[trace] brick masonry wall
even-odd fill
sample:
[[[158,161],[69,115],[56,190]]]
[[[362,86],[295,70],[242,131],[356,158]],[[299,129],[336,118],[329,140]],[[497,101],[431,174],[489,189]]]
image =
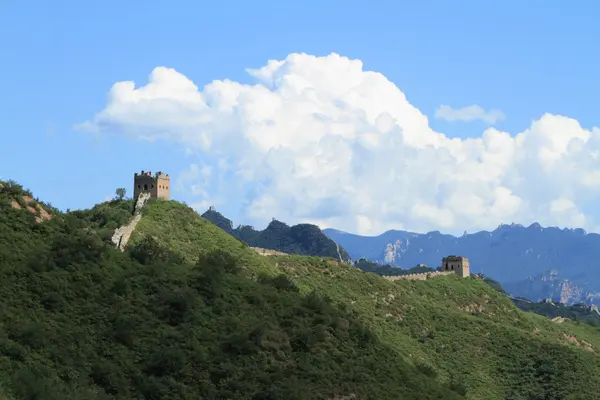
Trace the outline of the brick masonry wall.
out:
[[[259,248],[257,247],[251,247],[253,250],[260,254],[265,256],[276,255],[289,255],[286,253],[280,252],[275,250]]]
[[[412,274],[396,276],[383,276],[384,279],[392,281],[404,279],[402,280],[425,280],[431,278],[448,275],[455,274],[455,271],[446,271],[442,272],[438,271],[432,272]]]

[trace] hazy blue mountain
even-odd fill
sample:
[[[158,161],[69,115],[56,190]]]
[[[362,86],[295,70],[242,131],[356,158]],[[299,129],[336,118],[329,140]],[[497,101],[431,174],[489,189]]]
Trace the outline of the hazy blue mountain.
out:
[[[503,225],[492,231],[482,231],[457,237],[435,231],[424,234],[402,231],[388,231],[378,236],[361,236],[327,228],[324,233],[347,250],[352,259],[365,258],[376,262],[408,268],[421,263],[435,268],[439,265],[442,257],[448,255],[463,255],[470,259],[472,273],[482,273],[499,281],[512,295],[525,297],[535,301],[550,298],[570,304],[581,302],[597,304],[600,300],[600,235],[587,233],[582,229],[544,228],[535,223],[527,227],[515,224]]]

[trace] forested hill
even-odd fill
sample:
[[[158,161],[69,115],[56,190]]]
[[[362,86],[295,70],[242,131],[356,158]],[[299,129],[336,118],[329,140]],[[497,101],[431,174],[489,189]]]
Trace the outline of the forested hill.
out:
[[[0,197],[0,399],[248,399],[381,399],[594,399],[600,390],[600,334],[595,327],[567,320],[559,325],[543,317],[517,309],[508,298],[479,279],[451,276],[422,281],[390,281],[326,257],[288,256],[263,257],[186,206],[174,201],[149,201],[124,253],[116,250],[110,240],[113,230],[131,219],[132,200],[110,201],[85,210],[63,213],[37,200],[14,183],[1,182]]]
[[[229,234],[253,247],[276,250],[284,253],[328,257],[349,261],[349,257],[347,252],[324,234],[318,226],[310,224],[298,224],[291,227],[281,221],[273,220],[264,230],[259,231],[249,226],[241,225],[234,229],[233,222],[214,209],[210,209],[200,216],[210,221]]]

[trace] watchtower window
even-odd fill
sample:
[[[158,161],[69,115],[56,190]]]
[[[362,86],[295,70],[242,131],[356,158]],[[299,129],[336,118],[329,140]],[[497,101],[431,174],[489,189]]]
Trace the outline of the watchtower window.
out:
[[[144,190],[148,190],[148,185],[146,184],[144,184]]]
[[[152,183],[151,188],[154,188],[154,185]]]
[[[139,189],[142,187],[138,184],[137,187]]]

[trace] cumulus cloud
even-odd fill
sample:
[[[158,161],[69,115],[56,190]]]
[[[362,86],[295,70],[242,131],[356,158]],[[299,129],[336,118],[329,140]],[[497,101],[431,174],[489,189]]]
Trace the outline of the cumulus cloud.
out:
[[[182,171],[176,180],[176,188],[182,192],[188,192],[195,196],[209,197],[209,194],[206,190],[207,185],[209,184],[212,173],[212,166],[204,165],[200,167],[194,163],[189,166],[186,170]]]
[[[109,93],[106,107],[79,127],[98,134],[115,133],[138,139],[173,141],[201,159],[183,174],[178,184],[188,188],[199,204],[206,205],[210,201],[240,208],[240,222],[261,225],[276,217],[289,223],[309,222],[359,233],[376,234],[388,229],[437,230],[456,233],[492,228],[499,224],[512,222],[584,227],[590,231],[597,230],[598,216],[596,209],[600,193],[600,129],[583,129],[575,119],[548,114],[542,116],[523,131],[514,135],[492,128],[485,129],[479,137],[466,139],[451,138],[431,128],[427,117],[410,103],[401,90],[380,73],[364,70],[362,62],[333,54],[323,57],[293,53],[283,60],[272,60],[260,68],[246,70],[255,83],[245,84],[228,80],[214,81],[201,88],[185,76],[171,68],[158,67],[153,70],[147,83],[139,87],[128,81],[115,83]],[[480,117],[489,113],[476,111]]]
[[[442,119],[449,121],[468,121],[481,120],[489,124],[493,124],[505,118],[504,114],[500,110],[492,109],[488,111],[477,105],[466,106],[466,107],[456,109],[446,105],[442,105],[436,109],[435,118]]]

